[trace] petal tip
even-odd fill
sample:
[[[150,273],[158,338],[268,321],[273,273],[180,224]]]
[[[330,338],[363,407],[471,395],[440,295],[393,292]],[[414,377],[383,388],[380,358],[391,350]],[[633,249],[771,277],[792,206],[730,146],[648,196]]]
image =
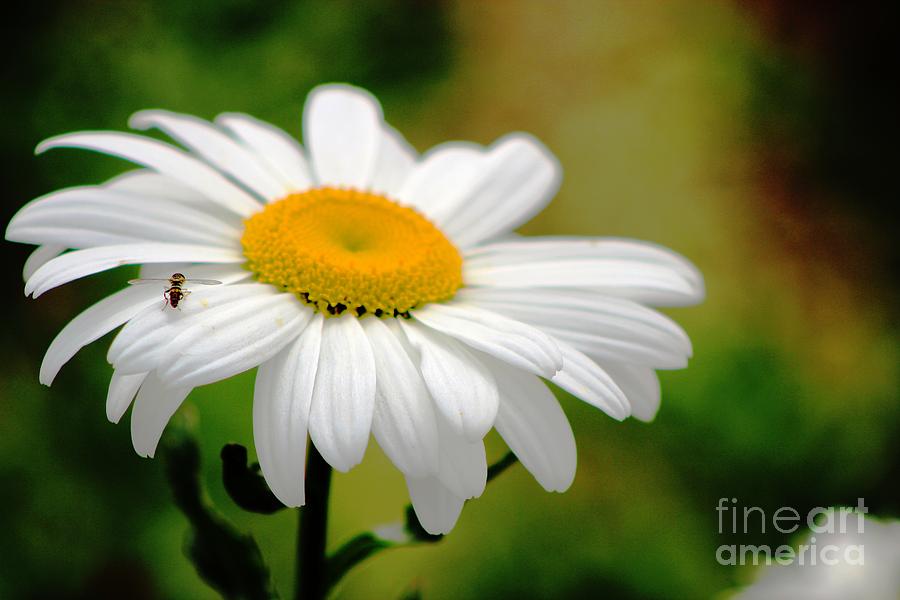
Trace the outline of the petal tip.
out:
[[[377,101],[373,94],[366,89],[347,82],[331,82],[315,86],[310,92],[309,96],[333,93],[342,94],[346,94],[369,100],[374,100],[377,105]]]
[[[364,104],[367,109],[374,111],[376,119],[383,122],[383,110],[379,101],[372,93],[365,89],[348,83],[335,82],[317,86],[309,92],[304,109],[304,121],[309,117],[308,112],[312,106],[317,105],[323,101],[327,102],[333,99],[338,101],[343,100],[357,103],[357,107],[361,107],[359,103]]]
[[[52,369],[48,366],[42,365],[39,374],[39,383],[50,388],[58,372],[58,369]]]
[[[151,447],[147,445],[145,440],[136,439],[133,437],[132,441],[135,452],[142,458],[154,458],[156,448],[155,444]]]
[[[552,151],[538,138],[529,132],[518,131],[506,134],[497,139],[492,145],[492,149],[496,148],[509,144],[517,144],[528,150],[537,154],[546,162],[545,165],[552,173],[553,177],[553,181],[557,187],[561,182],[563,171],[562,164]]]
[[[58,138],[54,137],[53,138],[49,138],[41,142],[35,147],[34,151],[34,155],[38,156],[51,149],[56,147],[55,140]]]
[[[153,120],[154,116],[165,112],[157,109],[146,109],[133,113],[128,121],[128,125],[131,129],[140,130],[147,130],[153,127]]]
[[[35,155],[39,155],[51,149],[69,146],[69,138],[77,137],[83,134],[97,133],[98,132],[84,131],[77,132],[71,132],[53,136],[42,141],[36,146],[34,151]]]

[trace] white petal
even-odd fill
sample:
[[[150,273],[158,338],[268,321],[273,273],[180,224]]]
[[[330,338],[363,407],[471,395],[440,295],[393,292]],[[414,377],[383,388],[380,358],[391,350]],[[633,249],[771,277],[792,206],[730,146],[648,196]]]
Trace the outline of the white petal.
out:
[[[402,203],[413,207],[422,212],[438,226],[451,215],[458,204],[463,201],[465,194],[478,174],[485,154],[483,147],[467,142],[448,142],[437,146],[426,152],[422,159],[413,169],[397,193],[397,199]]]
[[[36,153],[41,153],[49,149],[61,147],[75,147],[89,149],[117,156],[153,169],[174,179],[202,193],[212,201],[216,202],[242,216],[247,217],[259,210],[260,205],[251,195],[230,182],[213,168],[170,145],[138,135],[113,132],[81,132],[57,136],[44,141],[36,148]]]
[[[48,262],[35,272],[26,283],[25,290],[26,295],[32,294],[35,298],[49,290],[74,280],[120,266],[131,264],[165,262],[242,263],[246,260],[239,251],[195,245],[159,243],[135,243],[84,249],[67,253]]]
[[[464,275],[467,285],[509,287],[560,287],[595,288],[607,294],[625,297],[640,302],[659,305],[687,305],[701,301],[705,294],[702,276],[697,268],[682,256],[658,245],[631,240],[606,238],[568,238],[542,237],[523,240],[498,242],[469,250],[466,254]]]
[[[303,114],[305,146],[310,154],[318,185],[344,186],[365,189],[371,181],[382,139],[382,115],[380,106],[375,98],[362,89],[340,84],[318,86],[308,96]]]
[[[456,495],[465,498],[480,496],[486,484],[487,466],[484,445],[481,439],[469,440],[443,417],[440,412],[436,412],[438,461],[437,478]],[[387,325],[400,343],[408,357],[415,363],[421,363],[421,354],[410,342],[404,330],[422,331],[427,335],[434,336],[451,345],[460,345],[459,342],[421,325],[413,322],[408,323],[401,320],[389,320]],[[463,349],[463,352],[478,364],[478,360]],[[492,376],[488,375],[493,386]],[[409,326],[404,328],[401,323]]]
[[[161,294],[166,283],[161,283],[158,288],[150,283],[130,289],[143,289],[153,291],[155,298],[152,304],[131,319],[113,341],[107,355],[107,360],[123,373],[134,373],[157,370],[166,356],[180,353],[183,349],[173,345],[174,338],[204,321],[211,316],[225,315],[216,319],[237,318],[237,314],[251,313],[258,307],[257,300],[274,297],[279,292],[271,286],[255,283],[209,287],[197,287],[179,306],[178,310],[166,309]],[[225,308],[237,304],[241,306],[224,314]]]
[[[593,294],[589,296],[568,290],[558,290],[542,294],[534,290],[511,288],[468,288],[461,291],[457,298],[535,326],[552,335],[555,339],[565,341],[583,351],[605,357],[615,362],[633,362],[661,368],[679,368],[684,366],[692,353],[691,343],[686,333],[673,321],[660,313],[629,300]]]
[[[441,228],[460,248],[468,248],[480,242],[509,232],[528,221],[544,208],[557,191],[561,180],[561,169],[556,159],[538,140],[527,134],[517,133],[504,136],[492,146],[482,162],[478,176],[466,193],[466,201],[457,205],[451,216],[441,222]]]
[[[550,378],[563,367],[563,359],[553,339],[535,328],[480,308],[460,303],[447,304],[430,304],[411,312],[414,318],[428,326],[458,339],[475,348],[517,367]]]
[[[438,478],[453,494],[465,499],[481,496],[485,488],[487,473],[487,464],[484,444],[480,439],[473,442],[468,440],[451,429],[445,419],[438,418],[440,460]]]
[[[197,117],[160,110],[145,110],[134,114],[129,121],[129,126],[135,129],[145,130],[157,127],[217,168],[263,198],[271,200],[285,196],[289,191],[281,182],[269,173],[254,154],[213,125]]]
[[[36,199],[19,210],[9,223],[6,236],[9,240],[30,243],[56,243],[72,248],[84,247],[85,233],[123,239],[127,242],[151,241],[208,245],[239,249],[240,230],[201,211],[171,200],[140,197],[103,187],[87,186],[58,191]]]
[[[499,311],[513,310],[517,318],[536,324],[546,324],[563,328],[590,329],[648,340],[660,340],[666,345],[678,349],[689,357],[692,352],[691,343],[687,334],[676,322],[659,312],[627,299],[600,295],[592,291],[569,289],[543,293],[539,290],[518,288],[471,288],[460,289],[458,297],[474,304],[489,306]]]
[[[457,522],[464,504],[464,499],[455,495],[435,477],[417,478],[406,477],[406,481],[412,504],[417,517],[425,531],[433,535],[437,535],[449,533]]]
[[[686,367],[689,361],[685,354],[660,347],[638,343],[627,340],[615,339],[587,331],[579,332],[573,330],[546,326],[540,328],[556,340],[569,344],[581,351],[603,362],[624,363],[632,363],[659,369],[681,369]]]
[[[498,393],[495,381],[489,370],[461,343],[451,337],[411,320],[400,320],[409,342],[417,351],[423,379],[440,412],[452,430],[472,442],[480,441],[493,426],[498,407]]]
[[[372,423],[375,401],[376,376],[374,359],[367,337],[355,315],[346,312],[342,317],[324,319],[322,342],[310,416],[310,437],[323,458],[337,470],[346,472],[362,460],[368,441]]]
[[[167,346],[167,351],[158,368],[158,376],[169,385],[194,387],[225,379],[261,364],[276,354],[305,328],[314,313],[290,293],[241,300],[217,309],[210,309],[197,314],[193,323],[175,336]]]
[[[149,169],[135,169],[121,174],[105,182],[103,188],[147,199],[161,199],[170,200],[203,212],[233,227],[240,227],[242,219],[240,215],[212,200],[200,192],[168,176]]]
[[[323,317],[317,313],[298,338],[270,360],[260,365],[256,378],[253,409],[254,440],[261,469],[269,486],[278,499],[287,506],[302,506],[305,502],[305,468],[308,422],[313,389],[318,363]]]
[[[18,228],[14,231],[7,233],[6,240],[29,244],[58,244],[68,248],[84,249],[105,246],[139,243],[145,241],[128,234],[119,234],[78,227],[38,227],[34,228]]]
[[[216,123],[227,129],[258,156],[266,162],[272,172],[292,191],[301,191],[312,187],[313,181],[305,155],[297,140],[275,126],[256,119],[249,115],[237,113],[223,113],[216,118]]]
[[[125,374],[114,371],[109,386],[106,405],[106,412],[108,420],[113,423],[118,423],[131,403],[148,374],[147,373]]]
[[[370,317],[360,321],[371,345],[376,371],[376,396],[372,427],[374,437],[386,454],[400,471],[411,477],[420,477],[438,473],[438,431],[431,399],[418,371],[394,333],[379,319]]]
[[[168,231],[162,218],[148,218],[136,213],[126,213],[116,214],[105,211],[79,210],[63,210],[51,215],[41,215],[38,220],[42,222],[26,226],[19,225],[7,233],[7,240],[32,244],[62,244],[65,248],[83,249],[101,246],[148,242],[167,243],[181,243],[214,247],[236,248],[239,240],[207,235],[196,229],[182,228],[177,225],[170,227]]]
[[[196,189],[192,188],[169,176],[146,168],[139,168],[116,175],[102,184],[102,188],[114,191],[150,198],[159,198],[176,201],[189,205],[209,203],[209,199]],[[234,213],[229,213],[234,217]]]
[[[484,357],[495,376],[500,392],[500,406],[495,427],[517,457],[547,491],[566,491],[573,481],[577,462],[577,455],[574,437],[570,425],[557,400],[546,386],[537,378],[517,370],[488,357]]]
[[[598,408],[617,420],[623,420],[631,414],[631,408],[625,394],[611,377],[603,369],[587,356],[557,338],[557,343],[564,357],[564,368],[552,378],[553,383],[580,399]]]
[[[621,260],[573,260],[564,262],[547,262],[524,264],[505,267],[481,267],[475,264],[464,264],[464,279],[468,285],[479,286],[534,288],[588,288],[600,294],[614,295],[657,306],[687,305],[696,301],[695,293],[681,277],[664,267]]]
[[[33,251],[26,260],[23,269],[23,279],[26,281],[42,266],[47,262],[58,256],[67,250],[67,247],[55,244],[46,244],[40,246]]]
[[[657,375],[653,369],[634,365],[616,364],[605,363],[602,367],[615,381],[625,394],[632,407],[632,416],[642,421],[653,421],[660,407],[661,393],[660,383]]]
[[[627,259],[667,266],[679,273],[694,285],[702,286],[703,276],[696,266],[683,256],[666,247],[650,242],[625,238],[566,236],[543,236],[533,237],[517,236],[512,238],[474,248],[466,252],[468,258],[485,258],[498,265],[519,263],[542,259],[562,260],[569,259]]]
[[[417,153],[398,131],[385,124],[382,128],[381,142],[371,182],[368,189],[395,198],[401,189],[405,181],[414,168],[417,157]]]
[[[191,390],[190,387],[173,388],[165,386],[156,375],[151,373],[146,377],[137,394],[131,414],[131,432],[133,445],[139,456],[146,457],[153,457],[158,444],[166,425],[181,405]]]
[[[41,366],[39,380],[45,385],[50,385],[62,366],[69,360],[83,347],[124,323],[146,307],[158,301],[157,291],[140,287],[134,287],[122,290],[111,295],[90,307],[72,320],[64,327],[49,346]]]

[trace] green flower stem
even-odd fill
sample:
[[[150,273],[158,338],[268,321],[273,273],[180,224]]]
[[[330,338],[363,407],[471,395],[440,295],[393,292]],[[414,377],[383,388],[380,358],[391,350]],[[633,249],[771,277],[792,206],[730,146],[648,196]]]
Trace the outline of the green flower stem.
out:
[[[299,511],[299,528],[297,542],[295,600],[324,600],[328,591],[326,561],[326,541],[328,506],[332,468],[320,455],[311,442],[308,446],[308,453],[306,469],[306,503]]]

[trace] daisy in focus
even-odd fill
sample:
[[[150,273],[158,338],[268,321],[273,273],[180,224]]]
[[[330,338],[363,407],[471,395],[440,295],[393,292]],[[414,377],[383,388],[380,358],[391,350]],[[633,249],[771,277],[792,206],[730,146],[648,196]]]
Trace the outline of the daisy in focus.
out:
[[[288,506],[303,506],[307,437],[330,466],[346,472],[362,460],[371,435],[405,477],[416,514],[428,533],[446,533],[455,525],[465,500],[482,494],[488,469],[482,439],[492,427],[547,491],[564,491],[573,483],[577,448],[568,420],[543,378],[616,418],[653,419],[661,394],[655,370],[685,368],[692,349],[687,335],[674,321],[647,306],[684,306],[703,300],[702,274],[685,258],[653,244],[620,239],[516,236],[511,232],[535,216],[553,198],[562,177],[557,160],[529,134],[511,133],[487,147],[465,142],[445,142],[420,155],[384,120],[379,102],[361,88],[327,84],[310,92],[303,114],[303,146],[279,129],[243,114],[222,114],[212,122],[156,109],[133,115],[132,128],[163,130],[184,149],[129,132],[78,132],[50,138],[36,152],[67,146],[115,155],[142,166],[101,185],[70,188],[35,199],[19,211],[7,227],[7,240],[39,245],[25,264],[26,294],[36,297],[66,282],[124,265],[141,265],[141,277],[163,279],[184,273],[186,295],[172,308],[159,285],[130,286],[97,303],[71,321],[53,341],[40,368],[40,382],[50,386],[58,371],[80,348],[122,325],[107,354],[114,369],[107,399],[107,418],[117,423],[131,405],[131,439],[138,454],[151,457],[167,423],[192,389],[258,367],[253,405],[254,439],[261,469],[274,494]],[[191,279],[223,283],[192,286]]]

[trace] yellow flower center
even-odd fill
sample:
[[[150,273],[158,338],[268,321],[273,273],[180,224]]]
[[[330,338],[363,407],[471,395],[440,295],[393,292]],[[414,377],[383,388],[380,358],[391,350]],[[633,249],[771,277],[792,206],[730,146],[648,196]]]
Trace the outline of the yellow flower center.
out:
[[[245,221],[245,230],[241,240],[248,267],[260,282],[269,283],[291,292],[327,315],[338,315],[348,309],[358,314],[372,313],[378,316],[407,316],[407,311],[419,305],[450,299],[462,285],[462,258],[455,246],[430,222],[413,209],[401,206],[383,196],[349,189],[322,187],[290,195],[269,205]]]

